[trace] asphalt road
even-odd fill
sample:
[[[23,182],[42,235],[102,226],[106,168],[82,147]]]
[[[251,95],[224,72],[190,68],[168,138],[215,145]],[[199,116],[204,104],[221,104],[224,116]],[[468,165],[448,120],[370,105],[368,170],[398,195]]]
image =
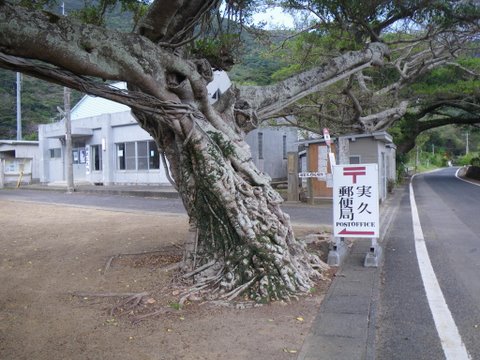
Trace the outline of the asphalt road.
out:
[[[480,279],[478,275],[480,268],[480,186],[472,185],[456,178],[454,167],[435,172],[416,176],[412,181],[421,224],[428,253],[437,279],[458,331],[471,359],[480,359]],[[380,304],[377,319],[377,359],[445,359],[444,353],[426,295],[420,272],[416,254],[409,194],[405,191],[396,217],[384,242],[385,256],[380,294]]]
[[[161,198],[147,198],[136,196],[131,196],[113,195],[98,193],[93,194],[89,193],[76,192],[72,194],[67,194],[63,192],[20,189],[4,189],[0,191],[0,200],[23,201],[28,201],[45,203],[60,204],[72,206],[91,207],[99,209],[109,209],[126,212],[135,211],[142,211],[179,214],[185,214],[185,210],[181,199]],[[297,224],[318,225],[332,225],[332,209],[331,205],[312,206],[303,204],[286,204],[282,206],[282,209],[291,216],[292,222]]]

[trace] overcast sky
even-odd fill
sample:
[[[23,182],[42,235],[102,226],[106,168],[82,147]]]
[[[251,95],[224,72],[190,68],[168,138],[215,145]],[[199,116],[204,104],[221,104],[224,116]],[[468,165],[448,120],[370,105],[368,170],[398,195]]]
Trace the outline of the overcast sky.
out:
[[[284,13],[280,7],[276,7],[268,9],[264,12],[256,13],[258,14],[253,15],[253,19],[254,23],[258,23],[263,21],[267,23],[266,28],[273,28],[281,26],[289,28],[294,28],[294,20],[292,16],[288,14]]]

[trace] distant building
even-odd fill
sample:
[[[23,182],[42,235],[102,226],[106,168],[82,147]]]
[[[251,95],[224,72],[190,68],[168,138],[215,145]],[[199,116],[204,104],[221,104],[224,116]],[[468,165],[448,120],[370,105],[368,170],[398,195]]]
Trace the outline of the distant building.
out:
[[[333,140],[332,149],[336,156],[336,164],[359,164],[374,163],[378,164],[379,174],[379,199],[382,201],[387,197],[389,181],[396,181],[396,146],[393,144],[391,135],[384,131],[367,134],[357,134],[343,135]],[[317,200],[328,199],[332,198],[331,170],[330,162],[328,160],[327,147],[323,139],[324,138],[309,140],[300,143],[306,146],[306,150],[300,154],[300,172],[325,172],[327,175],[325,180],[320,180],[316,178],[306,178],[302,179],[302,185],[305,190],[308,201],[313,202]]]
[[[0,162],[2,163],[0,167],[1,184],[28,184],[40,181],[39,180],[39,154],[38,141],[6,140],[0,140]]]
[[[287,176],[287,152],[298,152],[298,132],[297,128],[290,126],[262,126],[252,131],[247,135],[246,140],[251,149],[253,161],[259,170],[269,175],[273,181],[280,180],[286,180]]]

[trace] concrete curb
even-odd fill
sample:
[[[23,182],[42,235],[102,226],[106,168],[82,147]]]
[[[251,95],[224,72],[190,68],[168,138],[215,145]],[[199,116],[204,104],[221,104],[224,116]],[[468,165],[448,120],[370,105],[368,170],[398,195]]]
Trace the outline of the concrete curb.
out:
[[[150,198],[165,198],[174,199],[179,198],[179,194],[175,189],[167,187],[130,186],[106,186],[84,185],[75,186],[75,191],[73,192],[79,193],[102,194],[128,196],[134,196]],[[46,185],[34,184],[20,187],[20,189],[31,190],[46,191],[65,192],[67,187],[59,186],[52,186]]]

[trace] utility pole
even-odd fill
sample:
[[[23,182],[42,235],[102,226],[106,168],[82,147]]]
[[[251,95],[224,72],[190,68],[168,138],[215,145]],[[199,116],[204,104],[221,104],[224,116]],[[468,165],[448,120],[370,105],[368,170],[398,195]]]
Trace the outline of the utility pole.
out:
[[[16,75],[16,108],[17,130],[16,135],[17,140],[22,140],[22,134],[21,113],[21,84],[22,78],[21,73],[17,72]]]
[[[71,120],[70,101],[70,90],[68,87],[64,87],[64,105],[65,119],[64,117],[65,125],[65,157],[67,172],[66,176],[67,180],[67,193],[73,193],[74,191],[73,167],[72,150]],[[65,5],[63,1],[62,6],[62,15],[65,16]]]
[[[66,151],[65,157],[67,169],[67,193],[72,193],[74,190],[73,167],[72,150],[71,120],[70,103],[70,89],[64,86],[64,100],[65,122],[65,153]]]
[[[469,133],[467,129],[466,136],[466,154],[470,153],[469,152]]]

